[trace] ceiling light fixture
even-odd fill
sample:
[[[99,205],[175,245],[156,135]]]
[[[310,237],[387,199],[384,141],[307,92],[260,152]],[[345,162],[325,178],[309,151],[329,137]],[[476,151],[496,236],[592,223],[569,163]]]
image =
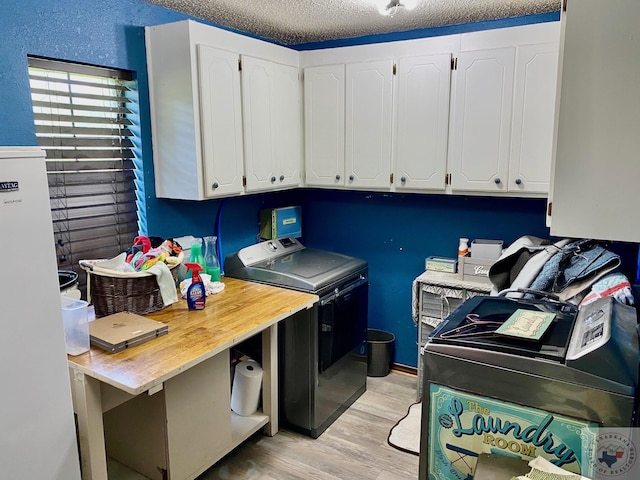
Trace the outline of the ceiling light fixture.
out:
[[[402,7],[409,11],[414,9],[417,4],[417,0],[378,0],[378,10],[381,15],[391,17],[395,15],[400,7]]]

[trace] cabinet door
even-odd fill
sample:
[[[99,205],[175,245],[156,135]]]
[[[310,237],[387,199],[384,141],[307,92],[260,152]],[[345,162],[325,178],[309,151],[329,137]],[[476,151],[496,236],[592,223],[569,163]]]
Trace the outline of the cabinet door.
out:
[[[346,69],[345,155],[346,186],[354,188],[389,188],[390,182],[392,109],[392,93],[393,61],[387,60],[347,64]]]
[[[513,118],[511,138],[511,151],[508,190],[512,191],[536,193],[548,193],[552,156],[558,57],[558,43],[547,44],[527,45],[518,48],[515,73]]]
[[[452,190],[460,190],[494,192],[502,192],[506,190],[508,172],[514,67],[515,59],[515,48],[511,47],[477,51],[463,52],[458,56],[453,98],[450,140],[450,159],[452,178]]]
[[[276,83],[272,62],[247,56],[242,56],[242,100],[245,148],[246,190],[251,191],[270,189],[276,183],[277,159],[274,131],[277,127],[275,106],[273,102]]]
[[[166,442],[170,479],[181,479],[194,478],[219,460],[233,448],[233,437],[230,404],[230,358],[227,350],[194,366],[165,382],[164,387]]]
[[[337,186],[344,185],[345,105],[345,65],[329,65],[327,66],[309,67],[304,70],[304,106],[305,128],[305,170],[306,184],[310,186]]]
[[[230,408],[230,358],[227,350],[186,370],[165,382],[161,391],[151,395],[145,392],[111,409],[104,414],[105,439],[109,456],[128,466],[152,480],[194,478],[219,460],[235,446],[232,428],[232,414]]]
[[[396,189],[419,189],[444,190],[446,173],[451,67],[451,54],[442,54],[414,57],[399,58],[398,64],[393,148],[395,181]]]
[[[551,211],[551,235],[574,238],[590,238],[640,243],[640,230],[638,226],[637,199],[640,182],[640,163],[637,156],[640,151],[640,90],[637,85],[640,74],[640,50],[638,46],[638,26],[640,22],[640,3],[636,0],[619,0],[615,2],[602,2],[594,0],[567,1],[565,21],[561,85],[557,129],[557,141]]]
[[[276,136],[275,144],[278,166],[276,183],[277,187],[291,187],[300,185],[300,172],[303,162],[301,86],[298,68],[286,65],[274,64],[275,90],[276,127],[274,131]]]
[[[203,175],[204,185],[204,196],[209,198],[217,196],[237,194],[243,192],[243,157],[240,82],[238,63],[238,54],[200,44],[196,46],[198,71],[198,89],[200,105],[200,121]]]

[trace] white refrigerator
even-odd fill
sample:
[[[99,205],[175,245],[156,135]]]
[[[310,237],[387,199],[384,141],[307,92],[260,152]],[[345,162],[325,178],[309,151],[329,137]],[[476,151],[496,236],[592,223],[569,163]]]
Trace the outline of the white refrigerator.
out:
[[[44,155],[41,149],[34,147],[0,147],[0,263],[2,271],[0,277],[0,478],[15,480],[80,480],[80,471],[61,308],[59,283]]]

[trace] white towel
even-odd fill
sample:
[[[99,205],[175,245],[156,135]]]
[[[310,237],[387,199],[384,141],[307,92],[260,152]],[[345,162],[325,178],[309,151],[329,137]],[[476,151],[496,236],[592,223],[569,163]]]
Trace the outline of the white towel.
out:
[[[127,256],[126,252],[122,252],[122,253],[110,259],[98,261],[96,265],[103,269],[113,270],[119,272],[135,272],[135,269],[125,261]]]
[[[156,276],[157,281],[163,301],[165,307],[178,301],[178,298],[174,279],[167,265],[163,262],[157,262],[146,271]]]

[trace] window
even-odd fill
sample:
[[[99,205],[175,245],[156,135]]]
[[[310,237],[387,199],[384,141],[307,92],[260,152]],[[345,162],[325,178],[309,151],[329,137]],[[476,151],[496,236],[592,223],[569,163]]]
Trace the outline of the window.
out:
[[[79,260],[110,258],[128,249],[138,231],[138,208],[144,199],[143,194],[136,191],[136,170],[140,174],[142,170],[137,148],[138,116],[136,88],[128,72],[29,57],[29,73],[36,132],[39,144],[45,151],[53,226],[59,269],[78,271],[82,291],[87,278],[78,265]]]

